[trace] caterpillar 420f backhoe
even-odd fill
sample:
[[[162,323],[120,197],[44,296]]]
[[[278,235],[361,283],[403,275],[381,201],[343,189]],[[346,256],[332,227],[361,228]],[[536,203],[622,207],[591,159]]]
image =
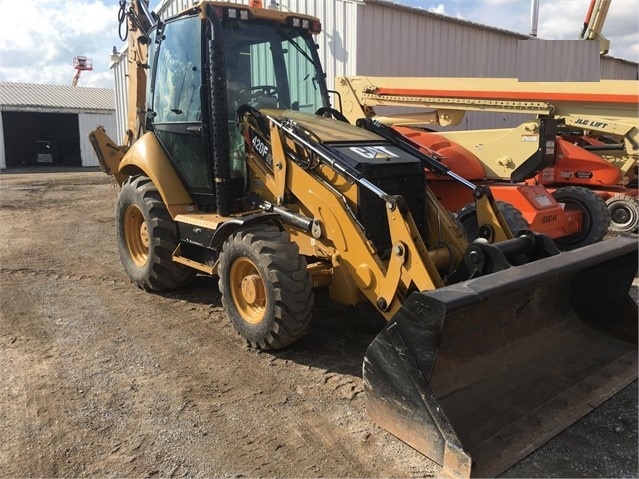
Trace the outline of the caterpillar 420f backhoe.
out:
[[[365,353],[363,374],[369,412],[379,424],[457,476],[493,475],[509,466],[637,377],[637,307],[627,294],[637,268],[637,244],[632,238],[619,238],[561,254],[547,237],[526,231],[511,234],[487,187],[473,186],[482,239],[469,245],[457,224],[426,187],[422,168],[433,160],[416,149],[324,115],[333,115],[313,36],[322,27],[315,17],[223,2],[204,2],[164,22],[148,12],[144,3],[135,2],[127,14],[129,34],[129,123],[124,146],[116,146],[99,127],[91,136],[104,171],[115,176],[121,186],[116,209],[117,237],[122,264],[133,282],[145,290],[156,291],[184,287],[197,272],[218,276],[223,304],[234,327],[251,346],[262,349],[286,347],[303,335],[312,316],[314,286],[327,286],[331,299],[353,305],[368,300],[389,321]]]

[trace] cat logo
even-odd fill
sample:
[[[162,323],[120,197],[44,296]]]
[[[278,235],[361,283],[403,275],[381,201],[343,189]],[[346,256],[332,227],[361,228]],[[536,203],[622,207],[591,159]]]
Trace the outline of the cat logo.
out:
[[[350,150],[359,155],[365,158],[370,159],[387,159],[396,158],[399,156],[391,152],[387,147],[381,146],[366,146],[362,147],[351,147]]]

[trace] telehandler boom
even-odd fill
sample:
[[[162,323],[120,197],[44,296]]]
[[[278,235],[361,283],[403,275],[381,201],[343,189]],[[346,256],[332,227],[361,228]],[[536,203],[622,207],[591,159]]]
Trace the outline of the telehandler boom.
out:
[[[610,41],[603,36],[602,33],[603,27],[611,4],[611,0],[591,0],[584,22],[582,31],[580,33],[580,38],[584,40],[594,40],[599,42],[601,55],[605,55],[608,53],[610,46]]]
[[[519,82],[515,79],[356,77],[336,78],[336,87],[345,117],[352,122],[365,116],[390,125],[419,145],[438,152],[448,166],[469,180],[490,180],[496,198],[509,202],[521,210],[533,230],[544,233],[555,239],[561,249],[570,249],[602,240],[608,225],[613,231],[634,232],[639,225],[639,205],[636,186],[639,151],[639,120],[637,114],[639,81],[603,80],[597,83]],[[514,128],[470,131],[427,131],[424,126],[457,126],[468,111],[530,114],[531,119]],[[457,186],[434,181],[431,186],[449,209],[456,211],[470,201],[468,194]],[[550,141],[546,134],[549,128],[556,129],[556,158],[540,157],[541,142]],[[418,113],[385,114],[385,110],[410,107]],[[553,193],[554,199],[545,194],[545,188]],[[556,212],[557,202],[566,207]]]
[[[162,21],[147,12],[146,5],[137,0],[125,14],[129,36],[129,66],[130,120],[125,145],[118,146],[99,128],[90,135],[104,172],[114,175],[120,187],[116,209],[116,233],[122,266],[135,284],[149,292],[184,288],[196,273],[216,275],[226,312],[236,331],[253,347],[265,350],[287,347],[305,334],[313,312],[313,287],[327,287],[330,298],[347,305],[370,302],[388,321],[364,356],[363,375],[369,412],[375,421],[458,477],[497,474],[637,377],[637,307],[627,293],[637,267],[637,242],[622,237],[561,254],[548,237],[525,230],[511,233],[488,188],[471,184],[483,237],[470,245],[455,221],[428,188],[422,169],[434,160],[375,121],[365,125],[379,134],[322,115],[339,115],[331,106],[313,35],[322,30],[318,18],[226,2],[204,2]],[[532,417],[544,426],[522,435]]]

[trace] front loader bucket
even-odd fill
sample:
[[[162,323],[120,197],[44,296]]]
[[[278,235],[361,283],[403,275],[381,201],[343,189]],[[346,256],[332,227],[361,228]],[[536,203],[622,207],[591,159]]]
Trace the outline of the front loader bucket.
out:
[[[368,412],[378,424],[443,467],[444,474],[454,477],[494,477],[602,403],[637,377],[637,306],[628,293],[637,271],[637,239],[620,237],[429,292],[411,294],[398,312],[369,346],[364,360],[363,374]]]

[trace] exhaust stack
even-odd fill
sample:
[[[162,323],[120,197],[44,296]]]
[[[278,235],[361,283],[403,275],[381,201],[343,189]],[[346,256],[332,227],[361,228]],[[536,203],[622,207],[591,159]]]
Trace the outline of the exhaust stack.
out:
[[[539,8],[539,0],[531,0],[531,8],[530,31],[530,36],[537,37],[538,24]]]

